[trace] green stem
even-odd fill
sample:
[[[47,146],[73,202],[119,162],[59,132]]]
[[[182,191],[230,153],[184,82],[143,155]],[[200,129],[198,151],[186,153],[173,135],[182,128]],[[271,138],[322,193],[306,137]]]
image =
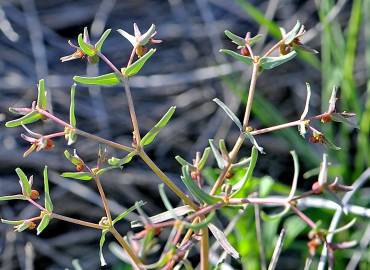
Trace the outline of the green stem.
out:
[[[185,204],[187,204],[191,207],[196,210],[198,209],[197,205],[184,194],[168,177],[150,158],[144,151],[145,150],[141,150],[138,154],[141,158],[156,175],[174,192],[177,196],[183,200]]]
[[[127,253],[130,258],[131,258],[132,262],[135,267],[135,269],[139,269],[141,270],[143,269],[141,260],[139,259],[135,253],[135,252],[120,234],[114,227],[111,227],[110,231],[117,241]]]

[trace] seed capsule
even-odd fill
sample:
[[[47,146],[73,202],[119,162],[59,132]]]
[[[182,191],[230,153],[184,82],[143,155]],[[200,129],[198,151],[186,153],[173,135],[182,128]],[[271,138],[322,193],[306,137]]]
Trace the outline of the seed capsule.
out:
[[[84,164],[80,163],[81,164],[77,164],[76,167],[76,171],[79,172],[83,171],[85,167]]]
[[[312,188],[311,188],[315,195],[316,194],[321,194],[323,192],[324,188],[324,187],[320,185],[318,181],[317,180],[314,184],[313,182]]]
[[[36,228],[36,224],[35,223],[31,221],[30,223],[29,221],[29,225],[28,229],[31,230],[32,230]]]

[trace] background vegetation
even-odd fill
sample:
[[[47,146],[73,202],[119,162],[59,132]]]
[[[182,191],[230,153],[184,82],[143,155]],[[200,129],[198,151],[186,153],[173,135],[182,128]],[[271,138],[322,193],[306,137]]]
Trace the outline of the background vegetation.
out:
[[[211,100],[216,96],[225,101],[235,111],[242,113],[249,70],[243,65],[224,58],[217,50],[230,46],[222,33],[226,28],[242,36],[247,31],[266,34],[266,38],[257,50],[269,45],[279,36],[278,25],[290,29],[298,18],[309,30],[303,41],[321,52],[316,56],[305,54],[276,70],[262,75],[257,84],[257,92],[250,125],[257,128],[295,120],[301,113],[305,100],[305,82],[309,82],[313,90],[310,111],[312,115],[325,111],[333,84],[339,86],[339,109],[357,112],[360,130],[352,130],[345,126],[327,125],[325,132],[331,140],[342,147],[341,151],[329,152],[329,159],[332,163],[331,176],[340,175],[343,183],[352,184],[369,166],[370,92],[370,29],[370,5],[368,1],[249,1],[245,0],[225,1],[204,0],[184,1],[116,1],[112,0],[94,1],[5,1],[0,3],[0,117],[3,123],[11,118],[7,113],[7,107],[27,105],[34,95],[36,82],[44,77],[51,96],[54,111],[62,118],[67,119],[69,108],[69,91],[73,74],[80,74],[85,65],[84,61],[59,64],[59,57],[71,53],[65,41],[76,36],[84,26],[91,26],[91,34],[97,38],[106,27],[128,29],[136,22],[145,28],[152,23],[156,24],[162,44],[158,46],[159,52],[138,76],[131,80],[138,116],[143,129],[148,131],[168,107],[175,104],[178,108],[171,122],[159,136],[156,146],[149,150],[162,169],[178,180],[180,168],[173,157],[178,154],[189,159],[208,144],[208,138],[228,138],[232,143],[238,135],[227,117]],[[62,269],[70,266],[73,258],[78,258],[84,269],[97,269],[99,264],[97,253],[99,232],[60,223],[54,221],[41,237],[36,237],[32,231],[21,234],[15,234],[9,226],[0,225],[0,257],[3,269],[48,269]],[[21,166],[30,174],[41,175],[45,163],[49,167],[55,204],[59,213],[79,218],[80,214],[93,220],[102,212],[99,197],[92,186],[64,180],[58,174],[70,165],[59,152],[66,147],[61,141],[52,152],[33,154],[32,159],[21,157],[27,146],[20,139],[17,130],[6,130],[1,124],[0,145],[0,195],[14,193],[18,188],[14,167]],[[295,149],[299,155],[303,172],[318,167],[324,148],[307,143],[293,128],[259,137],[259,141],[264,147],[267,155],[260,158],[248,191],[257,191],[262,195],[288,193],[293,172],[288,150]],[[122,89],[110,88],[101,89],[95,86],[77,92],[77,115],[81,129],[123,142],[130,141],[130,122]],[[123,173],[113,172],[103,181],[111,200],[111,212],[119,213],[139,198],[148,202],[145,210],[150,214],[157,214],[163,207],[157,191],[158,180],[140,161],[123,169]],[[302,269],[307,255],[307,228],[294,216],[288,216],[282,220],[262,222],[263,247],[267,257],[271,257],[281,227],[286,226],[287,237],[278,269]],[[349,261],[362,251],[359,269],[368,269],[370,233],[369,187],[363,187],[349,202],[359,209],[342,218],[342,224],[357,216],[357,223],[350,231],[339,235],[338,240],[358,240],[360,244],[356,248],[336,253],[337,269],[345,269]],[[251,206],[240,219],[230,238],[241,254],[245,269],[259,269],[259,248],[256,242],[254,210]],[[325,228],[329,226],[336,206],[325,200],[304,201],[308,214],[314,220],[322,220]],[[111,35],[105,46],[106,54],[123,66],[131,49],[116,35]],[[0,203],[0,215],[15,219],[31,215],[35,210],[20,203]],[[87,160],[95,158],[97,147],[94,143],[80,139],[77,143],[81,155]],[[86,67],[86,73],[91,75],[109,72],[104,65]],[[298,185],[301,190],[310,189],[315,177],[305,179],[302,174]],[[108,262],[115,262],[114,267],[121,270],[125,267],[112,253],[106,252]],[[237,215],[232,211],[225,211],[219,222]],[[41,131],[52,130],[52,124],[40,126]],[[214,174],[213,170],[207,170],[209,180]],[[128,230],[123,222],[121,231]],[[41,180],[34,183],[41,187]]]

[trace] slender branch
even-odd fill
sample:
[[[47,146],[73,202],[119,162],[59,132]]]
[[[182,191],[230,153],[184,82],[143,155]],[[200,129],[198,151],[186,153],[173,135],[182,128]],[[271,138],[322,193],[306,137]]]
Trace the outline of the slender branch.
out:
[[[63,131],[61,132],[59,132],[43,136],[43,138],[48,139],[54,138],[56,137],[60,137],[65,135],[65,132]]]
[[[98,175],[94,175],[94,179],[96,183],[100,196],[102,200],[106,215],[108,219],[109,223],[110,225],[112,221],[111,213],[109,207],[108,201],[105,194],[104,190],[101,183],[100,178]]]
[[[51,217],[57,219],[71,223],[77,224],[83,226],[92,228],[100,230],[104,229],[103,228],[102,226],[98,224],[85,221],[68,217],[54,213],[51,213]]]
[[[253,136],[262,134],[287,128],[295,126],[299,126],[301,123],[302,122],[306,120],[297,120],[295,121],[278,125],[270,127],[257,130],[250,132],[251,136],[252,134]]]
[[[255,215],[255,219],[256,233],[259,250],[260,261],[261,267],[260,265],[261,270],[265,270],[267,269],[266,264],[266,258],[263,240],[262,237],[262,230],[260,212],[260,208],[258,204],[256,204],[254,205]]]
[[[203,270],[209,270],[209,233],[208,228],[206,225],[205,227],[201,229],[201,233],[200,250],[200,262],[201,266],[200,269]]]
[[[281,251],[283,246],[283,242],[285,237],[286,231],[285,233],[285,228],[282,228],[282,229],[279,236],[277,243],[276,243],[272,258],[270,264],[268,268],[268,270],[273,270],[276,268],[277,262],[280,256]]]
[[[110,231],[115,238],[126,252],[131,259],[133,264],[135,267],[135,269],[143,269],[141,260],[140,260],[130,246],[120,234],[113,226],[110,230]]]
[[[248,125],[251,111],[254,98],[254,95],[255,89],[258,73],[259,65],[258,63],[254,63],[253,66],[250,84],[248,96],[248,98],[245,111],[243,122],[243,130],[245,130]]]
[[[144,150],[139,151],[139,155],[142,159],[148,166],[165,184],[180,198],[187,204],[191,207],[196,210],[198,209],[197,205],[178,188],[168,177],[150,158],[144,151]]]
[[[135,137],[136,141],[136,144],[139,145],[141,139],[136,114],[132,97],[130,88],[128,82],[128,78],[121,73],[117,68],[105,55],[98,51],[97,55],[113,70],[120,79],[122,83],[125,90],[125,94],[127,99],[130,115],[133,127]]]
[[[316,224],[307,216],[302,212],[294,206],[292,204],[291,207],[289,207],[293,210],[292,211],[296,213],[299,218],[300,218],[308,225],[313,229],[316,228]]]
[[[137,48],[136,45],[135,45],[132,50],[130,56],[129,60],[127,64],[127,67],[131,65],[133,61],[135,55],[136,49]]]
[[[284,41],[284,39],[283,39],[278,42],[266,52],[263,56],[263,57],[267,57],[267,56],[271,55],[271,53],[281,45]]]

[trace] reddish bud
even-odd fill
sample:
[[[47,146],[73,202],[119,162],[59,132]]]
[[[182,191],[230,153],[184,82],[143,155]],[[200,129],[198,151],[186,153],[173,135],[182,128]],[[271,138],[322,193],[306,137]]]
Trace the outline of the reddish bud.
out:
[[[47,139],[46,144],[47,145],[43,148],[46,150],[47,150],[47,151],[52,149],[52,147],[53,149],[55,145],[52,139]]]
[[[240,54],[244,56],[250,56],[250,54],[249,50],[245,47],[240,49]]]
[[[330,114],[325,114],[320,118],[322,119],[320,119],[322,123],[327,123],[332,121],[332,118]]]
[[[39,199],[39,192],[36,190],[31,190],[30,198],[33,200],[35,200]]]
[[[29,225],[28,229],[31,230],[32,230],[36,228],[36,224],[35,223],[31,221],[30,223],[29,221]]]
[[[321,194],[323,192],[324,188],[324,187],[320,185],[318,181],[317,181],[313,183],[312,188],[311,188],[315,195],[316,194]]]
[[[319,238],[315,238],[311,240],[307,243],[307,246],[309,250],[310,255],[313,256],[315,255],[317,249],[321,244],[321,240]]]
[[[79,172],[83,171],[85,167],[85,165],[81,163],[79,164],[77,164],[76,167],[76,171]]]

